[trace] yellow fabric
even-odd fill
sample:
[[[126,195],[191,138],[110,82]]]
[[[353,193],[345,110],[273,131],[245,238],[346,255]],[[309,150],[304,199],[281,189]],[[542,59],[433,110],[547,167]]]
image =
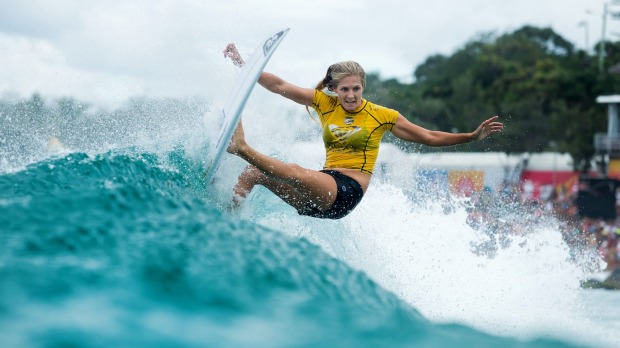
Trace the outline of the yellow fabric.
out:
[[[386,131],[391,131],[398,117],[397,111],[374,104],[363,99],[361,107],[353,112],[347,112],[341,105],[337,96],[330,96],[319,90],[315,90],[312,106],[319,116],[323,132],[323,139],[326,151],[326,162],[324,168],[344,168],[355,169],[371,175],[378,155],[380,141]]]

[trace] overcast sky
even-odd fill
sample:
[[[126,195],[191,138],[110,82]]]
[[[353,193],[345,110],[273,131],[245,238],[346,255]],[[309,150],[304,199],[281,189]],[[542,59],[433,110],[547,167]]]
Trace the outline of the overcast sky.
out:
[[[587,40],[592,47],[601,37],[604,0],[387,0],[139,0],[0,0],[0,97],[23,97],[39,91],[46,98],[69,96],[95,103],[116,103],[133,96],[207,96],[218,91],[234,78],[237,68],[223,59],[222,50],[228,42],[236,42],[245,57],[250,55],[260,41],[274,32],[287,27],[292,28],[266,69],[300,85],[312,86],[323,76],[328,64],[342,60],[357,60],[370,72],[379,72],[381,76],[410,80],[413,70],[429,56],[438,53],[449,55],[469,41],[486,32],[506,33],[527,24],[551,28],[580,48],[584,48]],[[620,30],[620,21],[608,19],[607,37],[617,41]],[[587,26],[578,26],[584,20]]]

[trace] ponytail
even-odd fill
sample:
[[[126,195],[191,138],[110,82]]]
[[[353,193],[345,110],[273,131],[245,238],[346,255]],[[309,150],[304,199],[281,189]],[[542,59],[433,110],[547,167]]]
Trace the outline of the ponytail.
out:
[[[334,81],[332,76],[333,68],[335,64],[329,67],[323,80],[318,83],[316,87],[317,90],[322,90],[326,88],[328,88],[328,90],[332,91],[335,87]]]
[[[359,63],[351,61],[346,61],[333,64],[329,67],[323,80],[319,82],[315,88],[320,91],[327,89],[326,94],[336,95],[334,91],[342,78],[349,76],[359,76],[363,87],[366,88],[366,75],[364,70]],[[312,115],[308,107],[305,107],[310,117],[320,126],[320,123]]]
[[[359,63],[351,61],[345,61],[333,64],[329,67],[323,80],[319,82],[315,88],[318,90],[322,90],[326,88],[330,91],[334,91],[335,88],[342,78],[353,75],[360,77],[364,89],[366,85],[366,75],[364,70]]]

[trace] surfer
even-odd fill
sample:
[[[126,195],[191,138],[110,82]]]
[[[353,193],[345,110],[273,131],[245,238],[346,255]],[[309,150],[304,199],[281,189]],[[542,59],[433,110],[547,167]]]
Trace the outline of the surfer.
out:
[[[378,153],[380,141],[385,132],[389,131],[402,140],[433,146],[450,146],[484,139],[490,135],[503,131],[503,124],[497,121],[498,116],[494,116],[482,122],[476,130],[470,133],[452,133],[429,130],[412,123],[397,111],[373,103],[362,98],[366,82],[364,70],[357,62],[348,61],[334,64],[329,67],[324,77],[315,88],[303,88],[292,84],[271,73],[263,72],[257,82],[266,89],[307,107],[312,107],[319,115],[326,152],[326,161],[323,170],[311,170],[264,155],[246,143],[241,120],[226,151],[250,163],[241,174],[234,189],[235,200],[245,198],[257,184],[264,186],[297,210],[299,214],[320,218],[340,219],[350,213],[360,202],[369,185]],[[242,66],[244,62],[234,44],[229,44],[224,52],[225,57],[230,57],[235,65]]]

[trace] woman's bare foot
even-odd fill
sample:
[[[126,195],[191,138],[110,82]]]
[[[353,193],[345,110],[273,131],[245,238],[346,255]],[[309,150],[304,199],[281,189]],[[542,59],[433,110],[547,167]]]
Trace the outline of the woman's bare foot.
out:
[[[236,155],[240,153],[240,151],[248,145],[245,140],[244,133],[241,120],[239,120],[227,149],[227,152]]]
[[[226,205],[226,209],[229,213],[234,214],[238,213],[243,206],[246,199],[246,197],[241,196],[234,194],[230,202]]]

